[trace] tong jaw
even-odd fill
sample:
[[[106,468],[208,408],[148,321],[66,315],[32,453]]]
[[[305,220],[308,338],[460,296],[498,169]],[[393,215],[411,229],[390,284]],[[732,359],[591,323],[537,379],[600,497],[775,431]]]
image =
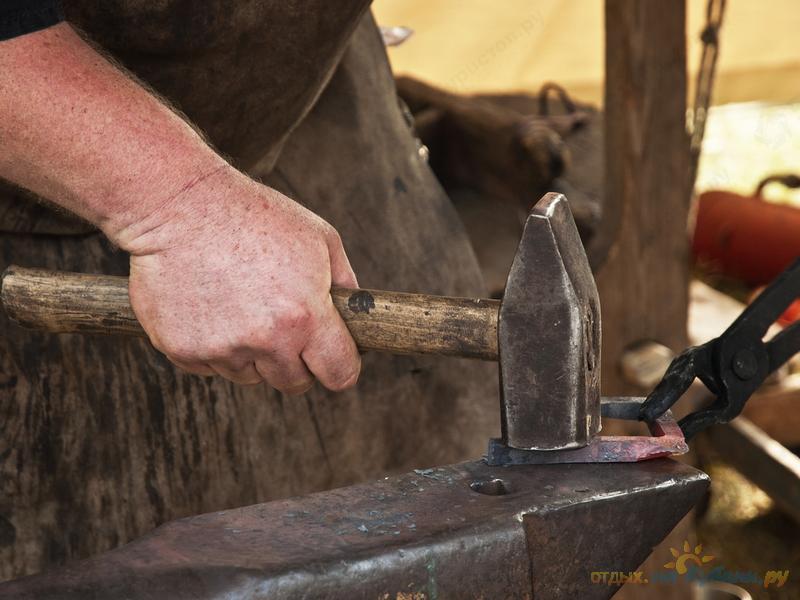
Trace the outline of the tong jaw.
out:
[[[695,377],[699,378],[716,398],[709,406],[685,417],[679,423],[686,439],[690,439],[700,431],[714,424],[728,422],[740,414],[747,400],[769,375],[783,364],[800,349],[800,323],[794,323],[768,341],[763,340],[769,328],[800,294],[800,258],[786,270],[747,307],[722,335],[700,346],[689,348],[673,360],[661,381],[647,398],[640,412],[640,420],[651,421],[671,407],[691,385]]]

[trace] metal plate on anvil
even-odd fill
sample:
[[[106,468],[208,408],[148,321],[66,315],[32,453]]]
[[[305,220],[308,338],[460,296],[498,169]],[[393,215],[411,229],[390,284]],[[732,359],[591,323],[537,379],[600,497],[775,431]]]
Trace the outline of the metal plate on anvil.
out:
[[[684,454],[689,450],[682,431],[669,409],[651,423],[647,423],[651,436],[641,436],[597,435],[590,439],[587,445],[573,449],[541,451],[512,448],[498,438],[490,439],[486,459],[487,463],[493,466],[530,464],[614,463],[637,462]],[[602,417],[630,421],[638,421],[640,408],[645,399],[640,397],[602,397],[601,402]]]

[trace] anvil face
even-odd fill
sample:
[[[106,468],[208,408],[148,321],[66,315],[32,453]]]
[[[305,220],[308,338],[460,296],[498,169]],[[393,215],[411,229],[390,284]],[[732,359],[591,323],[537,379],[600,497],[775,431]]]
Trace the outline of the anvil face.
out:
[[[507,446],[521,449],[558,450],[585,446],[600,429],[600,302],[591,269],[566,199],[563,195],[550,193],[544,196],[536,205],[527,219],[519,247],[511,268],[499,314],[498,331],[502,396],[502,437]]]
[[[531,465],[491,468],[483,460],[420,470],[366,484],[182,519],[165,524],[146,536],[115,550],[36,575],[0,584],[0,600],[74,600],[94,598],[197,600],[332,600],[358,598],[500,598],[512,600],[536,598],[598,600],[608,598],[619,589],[593,583],[590,574],[597,570],[627,573],[636,569],[706,491],[709,478],[693,468],[668,459],[635,464],[608,464],[599,473],[597,465]]]

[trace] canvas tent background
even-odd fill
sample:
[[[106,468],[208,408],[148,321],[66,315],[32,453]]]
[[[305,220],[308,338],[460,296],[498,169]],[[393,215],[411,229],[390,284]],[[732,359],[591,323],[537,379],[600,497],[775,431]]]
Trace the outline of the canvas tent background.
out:
[[[376,0],[373,6],[380,25],[407,25],[416,32],[405,44],[391,49],[389,55],[396,73],[407,74],[460,93],[495,91],[522,91],[535,93],[544,81],[557,81],[578,99],[600,105],[603,95],[604,45],[603,0]],[[720,41],[720,54],[713,99],[715,105],[734,103],[765,103],[780,106],[744,105],[711,112],[697,184],[699,190],[720,186],[749,194],[764,175],[780,171],[800,172],[800,34],[800,5],[794,0],[728,0]],[[705,24],[706,0],[688,0],[689,98],[690,106],[701,49],[699,35]],[[800,202],[800,193],[767,187],[767,196]]]
[[[602,0],[390,0],[376,0],[373,6],[381,25],[406,25],[415,30],[414,36],[402,46],[392,49],[391,60],[397,74],[410,74],[458,92],[514,90],[535,91],[543,81],[557,80],[580,99],[597,103],[602,101],[604,49]],[[715,99],[719,104],[757,100],[784,103],[800,101],[800,8],[795,0],[728,0],[721,40],[721,53]],[[693,75],[698,63],[701,46],[698,36],[705,22],[706,0],[688,0],[689,63]]]

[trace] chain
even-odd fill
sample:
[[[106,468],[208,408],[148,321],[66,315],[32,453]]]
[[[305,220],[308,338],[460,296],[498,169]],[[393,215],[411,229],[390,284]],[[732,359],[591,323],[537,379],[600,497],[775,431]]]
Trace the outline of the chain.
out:
[[[711,101],[711,97],[719,50],[719,32],[721,27],[726,4],[726,0],[708,0],[706,25],[700,36],[703,46],[700,65],[697,75],[694,104],[689,117],[687,126],[690,137],[690,183],[694,184],[704,135],[707,116]]]

